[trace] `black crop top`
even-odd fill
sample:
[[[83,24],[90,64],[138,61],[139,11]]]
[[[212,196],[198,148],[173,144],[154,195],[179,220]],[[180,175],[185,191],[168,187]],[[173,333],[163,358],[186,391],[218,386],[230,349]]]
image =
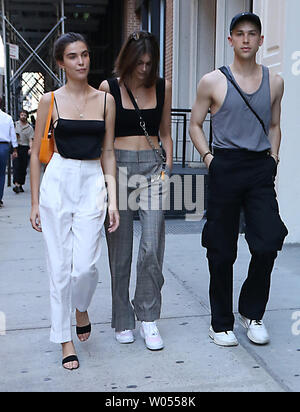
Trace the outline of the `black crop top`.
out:
[[[136,136],[145,135],[139,123],[139,119],[135,110],[136,109],[125,109],[122,104],[121,94],[118,79],[114,78],[115,79],[108,79],[109,89],[115,100],[116,106],[115,137]],[[165,98],[165,79],[159,78],[156,85],[156,96],[157,104],[155,108],[151,109],[140,109],[141,113],[146,125],[146,130],[150,136],[158,136]]]
[[[105,119],[106,99],[106,95],[105,93],[104,112],[104,120],[78,120],[64,119],[59,117],[59,113],[56,101],[54,97],[58,118],[54,123],[58,122],[54,130],[54,136],[58,152],[62,157],[71,159],[84,160],[90,160],[99,158],[101,156],[102,148],[105,132]]]

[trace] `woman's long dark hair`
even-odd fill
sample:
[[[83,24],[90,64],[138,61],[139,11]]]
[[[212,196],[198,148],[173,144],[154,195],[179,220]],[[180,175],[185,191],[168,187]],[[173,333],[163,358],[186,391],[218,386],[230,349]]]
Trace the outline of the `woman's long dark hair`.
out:
[[[159,61],[160,55],[158,43],[154,35],[145,31],[137,31],[132,33],[122,47],[115,63],[114,72],[114,76],[120,77],[120,81],[123,82],[129,77],[136,67],[139,60],[143,55],[148,54],[151,59],[151,67],[150,72],[145,84],[146,87],[150,87],[155,84],[159,75]]]
[[[84,43],[88,46],[87,42],[84,36],[78,33],[70,32],[63,34],[56,40],[54,44],[53,55],[54,59],[61,62],[63,61],[64,53],[65,50],[68,45],[74,42],[80,41]]]

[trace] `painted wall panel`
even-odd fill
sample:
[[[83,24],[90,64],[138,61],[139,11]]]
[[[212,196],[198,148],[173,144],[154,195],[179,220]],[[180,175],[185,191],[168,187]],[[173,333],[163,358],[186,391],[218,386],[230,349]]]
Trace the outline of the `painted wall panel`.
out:
[[[283,50],[285,38],[285,12],[287,4],[285,0],[255,0],[254,2],[253,11],[261,17],[263,28],[263,34],[265,37],[264,45],[262,46],[258,55],[258,61],[270,68],[271,71],[275,73],[283,73]]]

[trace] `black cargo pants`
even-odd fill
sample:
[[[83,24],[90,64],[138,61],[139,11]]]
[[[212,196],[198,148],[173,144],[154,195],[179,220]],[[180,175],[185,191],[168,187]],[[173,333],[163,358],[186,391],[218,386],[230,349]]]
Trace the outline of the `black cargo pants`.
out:
[[[274,184],[277,167],[275,160],[266,152],[252,152],[245,150],[218,149],[214,151],[214,156],[209,169],[209,188],[207,214],[207,220],[202,235],[202,244],[207,250],[207,255],[210,273],[210,286],[209,290],[212,320],[212,326],[215,332],[233,330],[234,319],[233,312],[233,265],[237,256],[237,244],[239,232],[239,221],[241,208],[244,208],[246,228],[245,237],[252,255],[247,277],[242,287],[239,299],[239,312],[244,316],[250,319],[261,320],[264,314],[269,296],[271,274],[277,253],[282,247],[284,239],[288,232],[280,217]]]

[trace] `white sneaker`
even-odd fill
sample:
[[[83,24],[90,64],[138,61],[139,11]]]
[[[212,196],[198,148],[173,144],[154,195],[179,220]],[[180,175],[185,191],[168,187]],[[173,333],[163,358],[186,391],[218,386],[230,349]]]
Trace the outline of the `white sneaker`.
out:
[[[145,343],[148,349],[153,350],[160,350],[164,348],[164,344],[159,332],[159,331],[156,325],[156,322],[144,322],[144,320],[141,324],[140,331],[141,336],[145,341]]]
[[[257,344],[263,345],[268,343],[270,340],[269,335],[265,326],[262,320],[251,320],[241,315],[240,314],[239,318],[241,325],[248,330],[247,333],[248,338],[253,342]]]
[[[132,330],[126,330],[119,332],[115,332],[115,337],[118,342],[122,344],[126,344],[134,342],[134,336]]]
[[[235,335],[232,331],[219,332],[215,332],[212,327],[210,327],[209,332],[209,336],[213,341],[216,344],[220,346],[227,346],[225,347],[233,346],[237,346],[238,342]]]

